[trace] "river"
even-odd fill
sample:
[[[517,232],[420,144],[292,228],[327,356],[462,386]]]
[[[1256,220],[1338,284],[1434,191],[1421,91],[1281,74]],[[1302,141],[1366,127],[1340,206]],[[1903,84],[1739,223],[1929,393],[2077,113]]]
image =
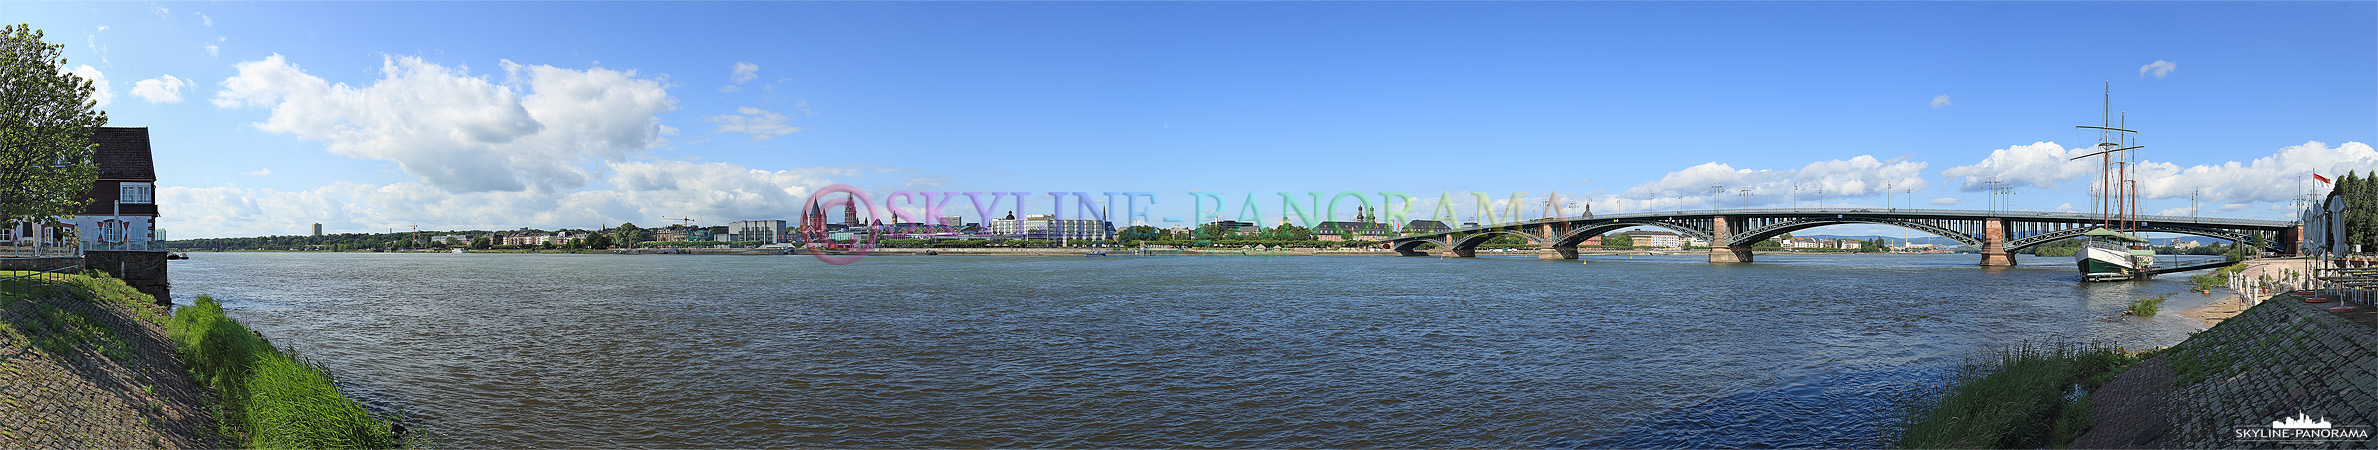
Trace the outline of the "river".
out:
[[[1754,264],[1707,264],[1703,256],[1449,259],[1412,257],[1052,257],[884,256],[836,267],[805,256],[202,253],[171,265],[176,304],[205,293],[274,342],[330,367],[350,394],[462,447],[1876,447],[1895,419],[1895,400],[1988,348],[2042,338],[2167,347],[2203,326],[2178,314],[2112,320],[2135,298],[2183,291],[2183,274],[2148,282],[2080,283],[2068,258],[2022,259],[2020,268],[1981,268],[1976,255],[1758,255]],[[2175,312],[2206,303],[2211,297],[2183,292],[2163,307]]]

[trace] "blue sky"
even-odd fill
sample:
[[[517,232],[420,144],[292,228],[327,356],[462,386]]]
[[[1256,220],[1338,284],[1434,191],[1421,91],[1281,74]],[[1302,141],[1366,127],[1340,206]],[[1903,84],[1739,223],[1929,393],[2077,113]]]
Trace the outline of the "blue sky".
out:
[[[2095,165],[2060,161],[2096,138],[2071,126],[2097,123],[2105,82],[2141,136],[2146,212],[2186,215],[2196,192],[2207,216],[2282,218],[2304,175],[2378,168],[2378,2],[2262,3],[1358,3],[1004,3],[657,3],[13,2],[0,21],[30,23],[61,45],[78,72],[106,79],[111,126],[150,126],[161,176],[162,226],[181,238],[302,233],[317,221],[333,232],[405,228],[593,228],[623,221],[793,219],[807,193],[834,183],[887,191],[1154,192],[1153,218],[1191,217],[1189,190],[1220,193],[1229,219],[1252,192],[1266,223],[1279,220],[1279,192],[1401,192],[1420,197],[1417,213],[1448,192],[1467,221],[1473,192],[1525,195],[1529,216],[1550,191],[1603,212],[1709,207],[1712,184],[1727,184],[1726,207],[1813,205],[1883,205],[1885,183],[1902,207],[1987,209],[1975,181],[1993,177],[2017,183],[2016,209],[2085,209]],[[1915,231],[1876,227],[1848,230],[1914,237]],[[977,216],[962,199],[943,212]],[[1047,212],[1045,193],[1023,212]]]

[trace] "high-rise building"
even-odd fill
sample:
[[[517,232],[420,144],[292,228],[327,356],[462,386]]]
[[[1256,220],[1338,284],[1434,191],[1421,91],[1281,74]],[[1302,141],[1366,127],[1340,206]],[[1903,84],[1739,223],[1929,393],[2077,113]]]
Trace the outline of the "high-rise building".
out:
[[[782,220],[748,220],[732,222],[727,227],[727,241],[756,241],[766,243],[787,242],[785,233],[786,221]]]
[[[323,237],[323,228],[322,224],[318,223],[314,223],[312,226],[312,230],[311,235],[314,237]]]
[[[955,227],[959,227],[964,225],[963,216],[943,216],[939,218],[939,224],[944,226]]]

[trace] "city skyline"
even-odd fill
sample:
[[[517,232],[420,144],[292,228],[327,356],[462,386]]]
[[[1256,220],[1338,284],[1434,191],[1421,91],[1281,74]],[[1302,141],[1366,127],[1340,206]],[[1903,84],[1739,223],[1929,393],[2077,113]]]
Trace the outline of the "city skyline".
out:
[[[1809,205],[1820,188],[1828,206],[1884,206],[1883,185],[1898,208],[1990,209],[1982,180],[2014,183],[2016,209],[2086,211],[2094,163],[2062,161],[2096,138],[2071,126],[2097,124],[2105,83],[2145,149],[2142,214],[2187,215],[2193,196],[2208,216],[2281,220],[2310,173],[2378,170],[2378,45],[2365,36],[2377,8],[2362,2],[2266,4],[1610,3],[1493,4],[1261,3],[656,4],[30,3],[10,11],[63,45],[76,73],[100,80],[111,126],[149,127],[155,141],[161,226],[184,238],[305,234],[318,221],[334,234],[416,225],[440,229],[582,228],[690,217],[705,223],[798,218],[806,194],[834,183],[886,192],[1033,192],[1018,214],[1048,211],[1047,192],[1153,192],[1153,219],[1192,218],[1190,192],[1220,193],[1228,220],[1251,193],[1270,224],[1282,216],[1275,192],[1408,192],[1426,212],[1443,192],[1467,215],[1473,191],[1503,202],[1513,191],[1591,201],[1596,212]],[[1917,231],[1875,226],[1835,233],[1913,236]],[[962,199],[946,213],[982,220]]]

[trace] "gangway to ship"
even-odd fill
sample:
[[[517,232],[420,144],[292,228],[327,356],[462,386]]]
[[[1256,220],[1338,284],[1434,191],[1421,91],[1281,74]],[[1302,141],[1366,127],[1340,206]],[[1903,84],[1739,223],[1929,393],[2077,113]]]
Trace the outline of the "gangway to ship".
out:
[[[2212,269],[2237,264],[2233,262],[2224,261],[2167,268],[2155,268],[2145,271],[2150,275],[2156,275],[2207,269]]]

